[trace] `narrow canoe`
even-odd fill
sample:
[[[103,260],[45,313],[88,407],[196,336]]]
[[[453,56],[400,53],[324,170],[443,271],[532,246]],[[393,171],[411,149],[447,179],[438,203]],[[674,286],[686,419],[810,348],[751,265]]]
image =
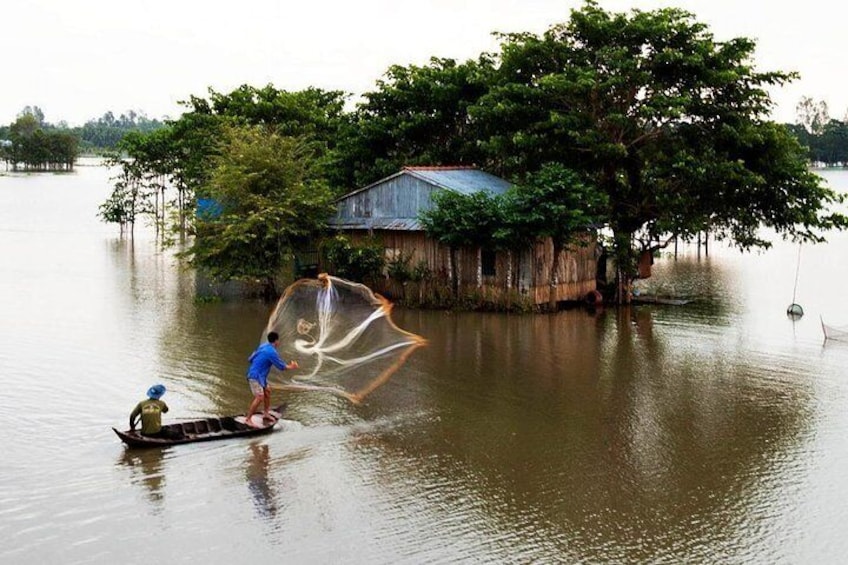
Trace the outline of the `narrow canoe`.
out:
[[[260,427],[247,426],[243,415],[218,417],[210,417],[189,421],[167,424],[162,426],[165,437],[155,437],[142,435],[139,430],[128,430],[122,431],[112,428],[119,438],[130,447],[159,447],[190,443],[260,435],[271,433],[282,416],[287,405],[283,404],[269,410],[274,419],[262,421],[261,414],[253,414],[252,421]]]

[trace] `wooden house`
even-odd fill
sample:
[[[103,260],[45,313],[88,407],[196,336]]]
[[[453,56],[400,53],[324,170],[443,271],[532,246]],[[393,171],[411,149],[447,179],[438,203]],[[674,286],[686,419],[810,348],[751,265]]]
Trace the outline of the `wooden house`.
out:
[[[496,252],[485,248],[463,249],[457,251],[455,274],[451,266],[449,248],[426,236],[418,215],[433,206],[432,196],[438,191],[451,190],[466,194],[484,190],[494,195],[506,192],[511,185],[507,181],[477,169],[468,167],[407,167],[397,173],[350,193],[338,200],[337,215],[329,221],[331,226],[349,236],[353,242],[374,238],[385,248],[387,262],[404,260],[419,273],[429,274],[424,281],[416,282],[418,303],[434,302],[430,295],[456,287],[461,299],[474,300],[497,307],[548,305],[553,291],[555,302],[582,300],[596,288],[596,247],[594,238],[587,233],[584,245],[577,245],[561,253],[556,286],[551,285],[553,245],[550,239],[537,242],[533,247],[521,252]],[[408,282],[402,289],[398,283],[387,277],[375,284],[377,290],[391,297],[408,299]]]

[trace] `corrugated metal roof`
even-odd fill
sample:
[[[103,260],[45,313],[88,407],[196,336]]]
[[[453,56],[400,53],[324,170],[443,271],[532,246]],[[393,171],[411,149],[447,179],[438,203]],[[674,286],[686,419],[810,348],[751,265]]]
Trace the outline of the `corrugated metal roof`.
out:
[[[402,170],[424,181],[443,188],[453,190],[466,195],[482,191],[487,191],[493,194],[501,194],[508,190],[511,184],[505,180],[475,168],[463,167],[406,167]]]
[[[373,229],[388,230],[419,231],[423,228],[417,216],[421,209],[426,209],[430,206],[429,195],[432,189],[420,189],[421,183],[440,189],[449,190],[468,195],[484,191],[494,195],[505,193],[511,186],[510,182],[472,167],[406,167],[397,173],[343,196],[336,201],[340,205],[339,214],[328,220],[329,224],[337,229],[358,230],[369,230]],[[376,195],[373,199],[365,195],[369,191]],[[426,198],[427,202],[423,203],[417,198]]]

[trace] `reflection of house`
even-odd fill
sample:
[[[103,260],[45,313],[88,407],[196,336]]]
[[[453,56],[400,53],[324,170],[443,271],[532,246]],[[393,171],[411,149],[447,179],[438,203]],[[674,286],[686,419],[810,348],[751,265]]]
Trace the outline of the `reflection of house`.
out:
[[[406,167],[398,173],[348,194],[338,201],[338,213],[330,222],[331,227],[341,230],[355,241],[374,235],[385,248],[387,260],[409,258],[411,267],[424,265],[437,281],[451,281],[453,276],[448,248],[427,237],[418,218],[420,212],[432,208],[432,195],[438,190],[452,190],[465,194],[484,191],[500,195],[511,186],[507,181],[473,168],[463,167]],[[456,254],[457,285],[461,296],[474,297],[495,304],[507,304],[517,300],[535,305],[549,303],[553,245],[549,238],[520,253],[496,252],[486,249],[462,249]],[[587,245],[561,252],[555,301],[580,300],[596,288],[595,239],[587,237]],[[389,280],[380,291],[392,295],[394,290]]]

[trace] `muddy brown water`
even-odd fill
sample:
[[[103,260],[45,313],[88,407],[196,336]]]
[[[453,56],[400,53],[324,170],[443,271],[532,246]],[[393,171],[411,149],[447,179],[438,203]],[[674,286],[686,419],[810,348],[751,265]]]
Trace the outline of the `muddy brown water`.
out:
[[[245,359],[258,341],[271,307],[255,300],[196,301],[197,277],[157,245],[146,227],[132,245],[96,218],[97,207],[110,191],[107,170],[83,165],[72,174],[0,175],[0,563],[97,563],[136,562],[229,563],[257,560],[298,563],[837,563],[848,553],[848,472],[848,344],[823,341],[819,321],[848,326],[848,236],[835,233],[826,245],[800,247],[779,241],[767,253],[742,254],[713,243],[708,258],[687,247],[658,259],[653,278],[640,284],[641,293],[692,297],[685,306],[648,305],[593,311],[574,309],[547,316],[395,310],[398,324],[430,339],[395,377],[358,406],[321,394],[292,394],[286,423],[272,436],[146,451],[127,450],[109,428],[125,426],[128,413],[153,382],[164,382],[173,418],[240,412],[250,399],[244,380]],[[822,173],[839,190],[848,189],[848,172]],[[807,314],[794,322],[784,313],[794,296]]]

